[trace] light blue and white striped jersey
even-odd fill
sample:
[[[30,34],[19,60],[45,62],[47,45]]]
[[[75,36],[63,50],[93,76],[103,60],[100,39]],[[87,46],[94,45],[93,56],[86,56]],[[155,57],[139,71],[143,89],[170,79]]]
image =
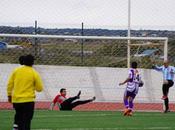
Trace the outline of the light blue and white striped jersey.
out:
[[[173,80],[174,79],[175,71],[175,67],[171,66],[166,67],[164,66],[160,66],[160,67],[156,65],[154,69],[163,73],[163,79],[168,80]]]

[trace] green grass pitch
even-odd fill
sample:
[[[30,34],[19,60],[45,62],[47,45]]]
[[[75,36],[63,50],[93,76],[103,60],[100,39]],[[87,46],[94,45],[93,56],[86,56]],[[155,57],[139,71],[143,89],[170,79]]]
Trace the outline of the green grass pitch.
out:
[[[165,114],[158,112],[135,112],[133,116],[131,117],[124,117],[121,112],[111,111],[58,111],[36,110],[32,121],[31,129],[34,130],[175,130],[175,113],[172,112]],[[11,130],[12,128],[14,114],[14,110],[0,110],[0,130]]]

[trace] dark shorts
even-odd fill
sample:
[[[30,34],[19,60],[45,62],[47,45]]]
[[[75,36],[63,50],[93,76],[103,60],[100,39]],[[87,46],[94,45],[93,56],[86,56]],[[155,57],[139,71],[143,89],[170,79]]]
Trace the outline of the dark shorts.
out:
[[[132,92],[125,90],[125,92],[124,96],[128,97],[132,97],[134,99],[136,95],[134,90],[133,92]]]
[[[172,87],[174,84],[175,83],[171,80],[168,80],[168,87]]]

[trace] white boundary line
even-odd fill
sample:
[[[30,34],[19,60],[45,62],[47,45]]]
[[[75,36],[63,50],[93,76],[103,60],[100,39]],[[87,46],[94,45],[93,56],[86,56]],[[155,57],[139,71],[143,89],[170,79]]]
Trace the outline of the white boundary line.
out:
[[[97,117],[102,116],[100,117],[107,116],[114,116],[114,113],[110,113],[112,114],[95,114],[91,115],[87,114],[76,115],[72,114],[58,115],[60,114],[56,115],[44,115],[34,116],[34,118],[38,118],[53,117],[61,117],[59,118],[66,117],[94,117],[99,116]],[[139,113],[135,112],[134,115],[134,116],[138,117],[143,116],[153,116],[151,115],[158,116],[162,116],[165,114],[158,112],[154,114],[150,113],[145,113],[147,114],[143,113]],[[173,116],[174,118],[174,114],[170,114],[167,116]],[[121,115],[122,117],[122,114]]]
[[[94,117],[99,116],[97,117],[102,116],[110,116],[115,114],[96,114],[90,115],[86,114],[82,115],[83,114],[79,115],[76,115],[72,114],[74,115],[68,114],[66,115],[51,115],[51,117],[92,117],[96,116]],[[38,116],[34,116],[34,118],[40,118],[49,117],[49,115],[42,115]]]

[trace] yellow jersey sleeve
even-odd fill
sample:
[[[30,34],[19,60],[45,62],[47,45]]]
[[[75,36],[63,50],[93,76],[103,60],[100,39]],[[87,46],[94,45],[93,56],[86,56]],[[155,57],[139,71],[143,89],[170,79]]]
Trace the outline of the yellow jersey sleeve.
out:
[[[43,89],[43,84],[40,76],[38,72],[35,71],[35,82],[34,87],[35,85],[35,89],[37,92],[41,92]]]
[[[7,88],[7,96],[12,96],[12,92],[14,87],[14,79],[15,73],[17,69],[15,69],[10,76],[8,81]]]

